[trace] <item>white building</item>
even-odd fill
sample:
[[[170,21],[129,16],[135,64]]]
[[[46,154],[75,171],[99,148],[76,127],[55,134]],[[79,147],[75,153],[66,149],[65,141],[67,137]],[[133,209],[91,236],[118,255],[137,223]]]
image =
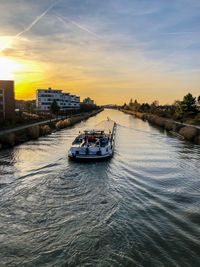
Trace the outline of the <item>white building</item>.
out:
[[[76,109],[80,108],[80,97],[75,95],[70,95],[72,94],[62,92],[62,90],[53,89],[49,88],[50,89],[39,89],[37,90],[36,101],[36,106],[38,110],[42,111],[46,111],[50,110],[51,105],[54,100],[56,100],[57,103],[60,108],[61,111],[64,111],[70,109]]]
[[[94,100],[93,100],[89,97],[88,97],[84,99],[83,102],[85,104],[94,105]]]

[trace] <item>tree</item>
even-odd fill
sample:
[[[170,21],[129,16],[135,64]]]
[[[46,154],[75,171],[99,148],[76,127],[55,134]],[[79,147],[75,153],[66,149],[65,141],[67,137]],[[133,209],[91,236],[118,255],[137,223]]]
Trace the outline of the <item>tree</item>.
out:
[[[134,111],[138,111],[138,110],[140,106],[141,105],[137,102],[136,98],[134,102],[133,101],[131,98],[129,105],[129,108]]]
[[[155,113],[157,111],[159,104],[160,103],[156,100],[154,100],[151,105],[151,113]]]
[[[124,103],[122,107],[124,109],[128,109],[128,107],[126,103]]]
[[[136,99],[135,100],[133,106],[134,111],[138,111],[140,106],[140,105]]]
[[[133,104],[133,100],[131,99],[130,99],[129,105],[131,108]]]
[[[188,94],[184,96],[183,101],[181,103],[181,108],[183,113],[195,112],[197,111],[196,104],[196,97],[193,97],[191,93],[188,93]]]
[[[53,114],[57,115],[60,109],[60,108],[57,103],[56,100],[53,100],[52,104],[51,105],[50,109]]]
[[[191,93],[188,93],[188,94],[184,96],[182,101],[176,101],[174,102],[175,110],[175,114],[181,117],[189,113],[196,113],[197,111],[196,101],[196,97],[193,97]]]
[[[158,107],[159,105],[159,104],[158,100],[154,100],[151,105],[151,106]]]
[[[200,103],[200,96],[198,96],[197,101],[199,105]]]
[[[178,100],[175,100],[173,105],[175,108],[175,115],[179,117],[181,117],[183,115],[183,111],[181,105],[182,101]]]
[[[25,104],[25,109],[26,111],[31,113],[32,111],[32,106],[30,101],[26,101]]]
[[[81,103],[80,106],[80,111],[82,112],[86,112],[94,110],[98,108],[96,105],[97,104],[89,104]]]
[[[139,108],[139,111],[142,112],[149,112],[151,108],[149,104],[147,103],[142,103]]]

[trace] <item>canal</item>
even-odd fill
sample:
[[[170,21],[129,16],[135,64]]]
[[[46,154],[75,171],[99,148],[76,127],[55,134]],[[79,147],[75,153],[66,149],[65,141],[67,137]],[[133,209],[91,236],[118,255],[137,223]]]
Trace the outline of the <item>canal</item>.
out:
[[[39,139],[25,143],[17,147],[0,152],[0,266],[122,266],[171,266],[200,266],[200,148],[194,145],[173,137],[143,121],[115,110],[106,110],[96,116],[67,129]],[[81,164],[68,161],[67,152],[71,143],[80,130],[91,127],[109,116],[118,123],[117,129],[115,153],[112,159],[105,162]]]

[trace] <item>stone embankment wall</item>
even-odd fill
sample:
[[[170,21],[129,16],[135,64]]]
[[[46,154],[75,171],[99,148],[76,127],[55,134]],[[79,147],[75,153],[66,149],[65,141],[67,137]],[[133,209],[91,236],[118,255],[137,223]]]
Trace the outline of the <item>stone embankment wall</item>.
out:
[[[133,115],[136,117],[141,119],[147,121],[153,125],[159,126],[160,127],[184,139],[194,143],[200,145],[200,128],[193,125],[187,125],[183,123],[177,122],[173,120],[157,116],[158,115],[149,114],[145,113],[135,112],[127,110],[121,110],[125,113]]]
[[[44,136],[50,134],[56,130],[60,130],[73,125],[79,122],[95,115],[102,111],[102,109],[98,110],[96,110],[89,113],[84,114],[84,113],[72,117],[67,119],[60,120],[56,122],[50,122],[49,124],[41,125],[37,125],[31,126],[21,130],[17,130],[13,129],[13,131],[9,133],[2,135],[0,135],[0,149],[1,149],[14,146],[27,141],[39,138],[40,136]]]

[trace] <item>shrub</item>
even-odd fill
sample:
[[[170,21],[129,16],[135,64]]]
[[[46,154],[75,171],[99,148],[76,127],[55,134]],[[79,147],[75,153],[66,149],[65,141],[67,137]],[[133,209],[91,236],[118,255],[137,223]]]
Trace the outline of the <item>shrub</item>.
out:
[[[41,135],[46,135],[51,134],[52,131],[50,127],[48,126],[50,125],[44,125],[40,127],[40,131]]]
[[[171,131],[173,128],[173,126],[174,122],[170,120],[166,120],[164,126],[167,131]]]
[[[155,120],[155,124],[161,127],[164,127],[165,125],[166,119],[165,119],[161,117],[156,117]]]
[[[193,141],[196,136],[197,136],[198,132],[196,128],[191,126],[186,126],[182,128],[181,128],[179,132],[179,134],[183,136],[186,140]]]
[[[156,116],[154,115],[149,115],[148,117],[148,121],[151,123],[155,124],[155,122]]]
[[[63,122],[63,126],[66,127],[70,125],[70,120],[69,119],[65,119]]]
[[[27,141],[28,137],[27,139],[27,131],[23,129],[24,130],[17,131],[15,134],[15,143],[19,143],[17,144]]]
[[[40,128],[37,124],[36,126],[29,127],[27,130],[27,133],[28,137],[32,138],[30,139],[35,139],[39,137],[40,135]]]
[[[179,132],[182,127],[183,129],[184,125],[183,124],[176,122],[175,123],[174,121],[172,130],[175,132]]]
[[[57,130],[58,128],[58,130],[64,128],[63,123],[63,121],[61,120],[57,122],[55,126]]]
[[[0,137],[1,144],[4,145],[4,144],[8,146],[14,146],[15,144],[15,134],[13,133],[9,133]]]

